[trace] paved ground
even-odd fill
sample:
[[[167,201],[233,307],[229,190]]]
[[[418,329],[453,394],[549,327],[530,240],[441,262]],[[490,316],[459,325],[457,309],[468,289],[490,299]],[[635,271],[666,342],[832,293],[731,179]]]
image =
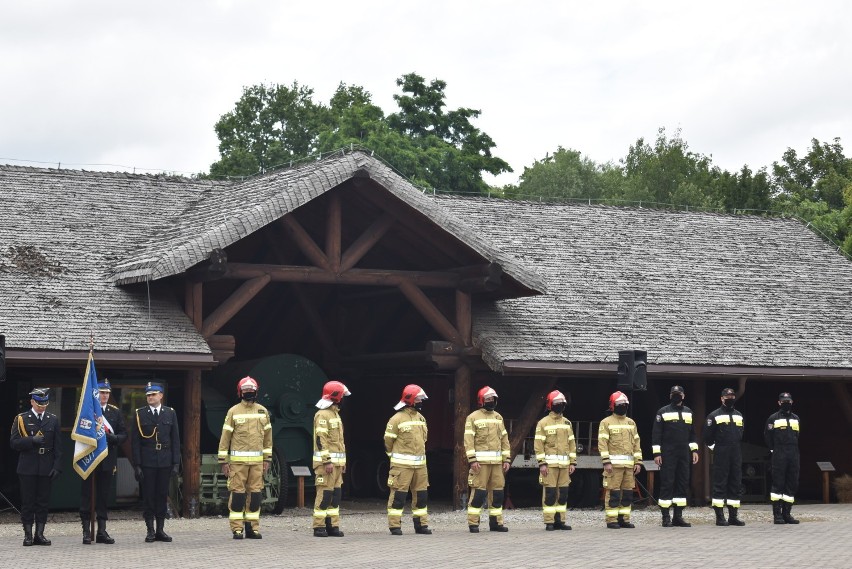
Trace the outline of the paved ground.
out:
[[[22,528],[7,511],[0,520],[0,568],[48,567],[52,568],[133,567],[227,568],[244,567],[356,567],[465,568],[490,559],[489,567],[523,568],[572,567],[626,567],[632,569],[668,567],[697,568],[755,568],[778,567],[852,568],[852,505],[801,505],[793,510],[802,523],[797,526],[773,526],[768,506],[744,506],[742,516],[748,523],[744,528],[714,526],[711,508],[688,508],[686,518],[695,525],[691,528],[661,528],[656,508],[635,512],[636,530],[609,530],[604,527],[600,510],[569,511],[570,532],[544,532],[538,511],[526,508],[506,512],[507,533],[468,534],[464,514],[436,506],[430,524],[435,532],[432,536],[414,535],[408,519],[404,523],[405,536],[390,536],[379,504],[343,504],[341,525],[346,537],[318,539],[310,535],[310,510],[288,510],[283,515],[262,517],[263,540],[233,541],[224,518],[167,521],[166,531],[175,539],[173,543],[144,544],[144,525],[136,512],[116,512],[108,527],[117,544],[82,546],[79,521],[70,513],[56,514],[44,533],[53,541],[53,546],[22,548]]]

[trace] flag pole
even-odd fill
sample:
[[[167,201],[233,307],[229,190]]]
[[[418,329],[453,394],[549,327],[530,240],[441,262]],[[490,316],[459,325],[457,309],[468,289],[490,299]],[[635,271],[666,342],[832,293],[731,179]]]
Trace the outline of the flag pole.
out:
[[[95,528],[95,494],[96,488],[95,477],[95,471],[90,474],[91,483],[90,502],[90,534],[94,544],[96,543]]]
[[[97,466],[90,474],[91,481],[90,504],[90,534],[94,544],[96,543],[95,528],[95,521],[96,517],[95,506],[95,500],[96,484],[95,482]],[[94,343],[93,332],[90,331],[90,359],[92,358],[93,354]]]

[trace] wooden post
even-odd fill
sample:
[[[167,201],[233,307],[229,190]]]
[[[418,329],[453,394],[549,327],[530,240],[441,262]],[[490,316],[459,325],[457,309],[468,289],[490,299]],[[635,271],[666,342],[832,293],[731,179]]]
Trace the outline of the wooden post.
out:
[[[297,476],[297,508],[304,508],[305,504],[305,481],[304,476]]]
[[[464,447],[464,434],[465,420],[470,411],[471,370],[467,365],[462,365],[455,371],[454,392],[454,429],[455,437],[453,471],[454,490],[453,495],[453,509],[464,509],[468,490],[467,478],[469,469]]]
[[[182,451],[183,467],[183,501],[182,508],[184,517],[197,518],[200,514],[199,502],[200,480],[200,444],[201,370],[190,370],[187,374],[185,386],[183,417],[183,447]],[[202,328],[202,282],[187,282],[185,289],[185,311],[198,331]]]
[[[709,499],[710,492],[709,471],[710,452],[703,443],[703,433],[707,412],[706,381],[702,379],[694,381],[686,386],[686,399],[685,404],[693,408],[693,424],[699,449],[699,463],[695,467],[691,466],[691,487],[694,505],[705,505]]]
[[[340,272],[341,258],[342,216],[340,194],[332,191],[327,214],[325,250],[325,255],[328,262],[330,270],[335,273]]]
[[[823,479],[822,489],[823,493],[823,504],[830,504],[829,485],[829,471],[822,471]]]

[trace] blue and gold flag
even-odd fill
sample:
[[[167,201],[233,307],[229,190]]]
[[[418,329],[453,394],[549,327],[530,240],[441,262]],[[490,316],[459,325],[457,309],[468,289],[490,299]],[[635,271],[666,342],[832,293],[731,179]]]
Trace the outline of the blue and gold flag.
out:
[[[102,410],[100,403],[97,376],[92,352],[90,351],[75,422],[70,436],[75,442],[73,462],[73,468],[85,481],[97,466],[108,454],[108,448]]]

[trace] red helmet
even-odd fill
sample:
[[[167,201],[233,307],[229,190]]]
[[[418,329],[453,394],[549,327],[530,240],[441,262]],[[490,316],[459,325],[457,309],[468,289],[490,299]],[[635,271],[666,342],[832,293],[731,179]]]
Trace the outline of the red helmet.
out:
[[[486,398],[492,396],[496,398],[498,396],[495,390],[489,386],[485,386],[478,391],[478,403],[480,407],[482,407]]]
[[[629,400],[627,396],[623,393],[619,391],[616,391],[610,396],[609,401],[609,409],[610,411],[614,410],[615,404],[623,400],[623,403],[629,404]]]
[[[423,398],[421,399],[428,399],[428,398],[425,392],[419,385],[414,384],[410,384],[404,387],[400,401],[395,407],[396,411],[406,406],[413,406],[417,401],[418,396]]]
[[[331,401],[338,404],[343,398],[343,397],[351,394],[345,385],[339,381],[334,380],[326,383],[323,388],[322,399]]]
[[[557,390],[554,390],[547,395],[546,409],[551,410],[554,403],[563,402],[567,402],[567,400],[563,393]]]
[[[241,396],[243,391],[247,390],[252,391],[258,391],[259,387],[258,383],[253,377],[247,376],[238,381],[238,396]]]

